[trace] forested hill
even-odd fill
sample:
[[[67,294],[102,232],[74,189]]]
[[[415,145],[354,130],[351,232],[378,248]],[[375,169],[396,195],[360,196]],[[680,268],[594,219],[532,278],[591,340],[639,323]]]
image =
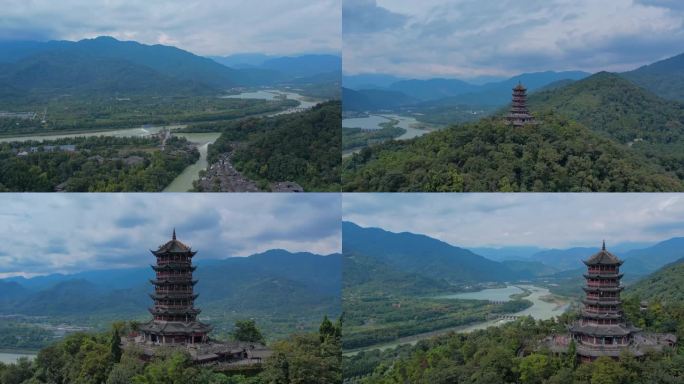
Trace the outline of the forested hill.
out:
[[[299,87],[309,91],[322,84],[339,83],[339,75],[332,78],[313,78],[321,75],[324,67],[331,66],[326,74],[333,72],[339,67],[339,57],[326,55],[308,55],[290,58],[273,58],[268,67],[234,69],[212,60],[172,46],[143,44],[133,41],[120,41],[111,37],[102,36],[92,39],[86,39],[75,42],[69,41],[28,42],[24,41],[0,41],[0,101],[9,102],[16,98],[26,101],[33,101],[56,97],[99,96],[119,95],[128,97],[136,95],[171,96],[208,94],[215,94],[231,87],[256,86],[300,82]]]
[[[363,228],[351,222],[343,222],[342,226],[343,236],[343,251],[345,255],[364,255],[358,261],[371,266],[378,263],[385,264],[397,272],[414,274],[431,279],[453,283],[497,281],[510,281],[524,276],[519,273],[513,271],[501,263],[489,260],[470,251],[424,235],[409,233],[394,233],[378,228]],[[362,260],[365,258],[373,259],[372,262]],[[445,286],[441,284],[439,288]]]
[[[623,76],[638,85],[666,99],[677,100],[684,102],[684,53],[649,65],[644,66],[632,71],[621,74]]]
[[[70,94],[162,94],[205,93],[227,87],[244,84],[244,80],[239,71],[226,67],[211,60],[174,47],[158,45],[146,45],[131,41],[120,41],[110,37],[100,37],[76,42],[63,41],[37,42],[5,42],[0,44],[0,54],[3,70],[0,74],[0,82],[9,85],[20,95],[36,97]]]
[[[684,191],[684,185],[675,175],[636,152],[557,113],[538,115],[540,124],[513,128],[499,118],[488,118],[475,123],[455,126],[408,141],[395,141],[367,148],[343,161],[343,190],[348,191],[544,191],[611,191],[615,192],[634,191]]]
[[[626,292],[626,296],[631,297],[637,297],[642,299],[659,301],[666,304],[684,306],[684,259],[679,260],[664,267],[633,285],[629,287]]]
[[[223,134],[209,148],[209,162],[215,162],[221,154],[234,151],[233,161],[237,169],[253,180],[263,183],[288,180],[297,182],[307,191],[340,191],[341,135],[341,101],[330,101],[316,106],[301,113],[289,114],[266,118],[240,120],[229,123],[222,128]]]
[[[564,87],[533,94],[530,98],[531,109],[538,111],[551,110],[583,124],[593,131],[626,145],[633,151],[652,159],[666,170],[676,172],[680,178],[684,178],[684,103],[665,100],[615,74],[603,72]]]
[[[681,141],[684,136],[684,104],[665,100],[645,90],[616,74],[602,72],[566,86],[532,94],[530,98],[530,110],[535,111],[551,110],[580,122],[596,132],[603,133],[621,143],[626,144],[639,139],[647,143],[669,143],[675,141]]]

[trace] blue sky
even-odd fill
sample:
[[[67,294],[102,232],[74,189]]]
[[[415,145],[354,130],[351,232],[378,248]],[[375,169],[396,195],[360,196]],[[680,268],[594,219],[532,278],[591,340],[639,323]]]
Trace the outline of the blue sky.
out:
[[[519,73],[549,70],[624,71],[684,52],[684,3],[680,0],[505,0],[492,1],[470,0],[343,0],[343,42],[344,70],[346,74],[385,73],[408,77],[455,77],[467,79],[483,76],[508,77]]]
[[[335,194],[9,194],[0,194],[0,278],[19,274],[25,276],[57,272],[67,273],[93,269],[145,266],[153,262],[149,252],[169,240],[174,226],[179,239],[198,251],[197,260],[235,256],[246,256],[271,249],[280,248],[293,252],[306,251],[321,254],[340,253],[341,244],[339,223],[341,204],[339,195]]]
[[[470,247],[491,246],[535,246],[553,248],[563,248],[577,246],[598,246],[604,238],[608,245],[629,242],[655,242],[684,235],[684,194],[601,194],[597,193],[585,194],[485,194],[345,194],[343,201],[343,218],[365,227],[378,227],[395,232],[406,231],[428,235],[458,246]]]
[[[271,0],[253,1],[231,0],[123,0],[3,0],[0,15],[0,39],[15,39],[48,40],[54,39],[77,40],[104,35],[109,35],[122,40],[134,40],[149,44],[159,44],[174,45],[200,55],[227,55],[235,53],[262,53],[280,55],[321,52],[339,53],[341,46],[341,0]]]

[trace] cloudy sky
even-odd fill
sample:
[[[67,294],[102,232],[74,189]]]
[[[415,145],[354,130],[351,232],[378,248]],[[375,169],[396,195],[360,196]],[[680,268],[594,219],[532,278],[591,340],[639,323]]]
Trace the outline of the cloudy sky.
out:
[[[245,256],[275,248],[324,254],[340,252],[341,244],[339,223],[341,199],[337,194],[64,194],[1,194],[0,199],[0,278],[19,274],[26,276],[56,272],[74,272],[84,270],[148,265],[154,260],[148,250],[155,248],[169,240],[174,226],[180,240],[198,250],[197,259],[223,258],[231,256]]]
[[[53,39],[76,40],[106,35],[125,40],[134,40],[145,43],[174,45],[200,55],[227,55],[235,53],[261,53],[283,55],[324,52],[329,53],[339,52],[341,48],[341,0],[267,0],[255,1],[233,0],[55,0],[3,0],[0,15],[0,40],[7,39],[49,40]]]
[[[385,73],[409,77],[457,77],[466,79],[482,76],[505,77],[521,73],[547,70],[624,71],[684,52],[684,0],[501,0],[493,1],[469,0],[343,0],[343,42],[344,70],[346,74]]]
[[[684,196],[680,194],[591,194],[345,194],[343,201],[343,218],[365,227],[378,227],[394,232],[406,231],[431,236],[452,244],[466,247],[535,246],[553,248],[563,248],[577,246],[599,246],[604,238],[608,245],[629,242],[655,242],[684,235]]]

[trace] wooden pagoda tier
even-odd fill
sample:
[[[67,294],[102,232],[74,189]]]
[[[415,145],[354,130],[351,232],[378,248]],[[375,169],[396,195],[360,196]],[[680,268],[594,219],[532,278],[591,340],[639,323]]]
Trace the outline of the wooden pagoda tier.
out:
[[[578,355],[582,361],[591,361],[600,356],[618,357],[621,351],[630,348],[635,334],[641,330],[626,323],[622,309],[620,293],[623,288],[619,283],[623,275],[619,270],[623,262],[614,255],[606,250],[604,241],[601,251],[584,261],[588,271],[583,275],[586,281],[584,289],[586,294],[583,303],[580,320],[574,323],[570,328],[572,339],[576,342]]]
[[[193,273],[197,267],[192,265],[192,257],[197,253],[189,247],[178,240],[174,229],[171,240],[161,246],[155,251],[151,251],[156,258],[156,264],[152,266],[157,278],[149,281],[155,286],[154,293],[149,295],[155,303],[149,310],[154,319],[140,327],[144,342],[156,344],[186,344],[205,343],[209,340],[207,335],[211,330],[210,326],[197,320],[197,316],[202,311],[194,306],[194,300],[199,296],[193,292],[197,280],[193,280]]]
[[[516,126],[522,126],[535,123],[535,119],[529,112],[527,105],[527,97],[526,93],[527,89],[520,83],[513,89],[511,109],[506,118],[509,124]]]

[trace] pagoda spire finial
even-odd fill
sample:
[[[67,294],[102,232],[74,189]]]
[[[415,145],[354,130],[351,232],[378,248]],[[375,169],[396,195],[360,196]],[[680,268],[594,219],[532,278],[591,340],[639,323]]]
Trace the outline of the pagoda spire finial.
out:
[[[172,236],[172,240],[176,240],[176,234],[175,227],[174,227]]]
[[[606,250],[605,241],[606,240],[603,240],[602,249],[604,252]]]

